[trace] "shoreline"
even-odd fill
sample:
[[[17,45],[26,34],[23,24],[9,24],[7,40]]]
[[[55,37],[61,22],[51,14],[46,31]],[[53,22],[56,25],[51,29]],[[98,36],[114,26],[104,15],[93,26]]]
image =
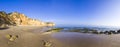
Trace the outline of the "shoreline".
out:
[[[23,46],[30,47],[46,47],[44,46],[48,44],[45,43],[47,43],[52,46],[57,47],[120,47],[119,42],[120,44],[120,34],[107,35],[103,34],[92,34],[86,33],[70,32],[41,32],[45,30],[40,30],[44,28],[43,27],[35,26],[15,26],[17,27],[12,27],[8,29],[4,30],[0,30],[0,46],[5,47],[25,47]],[[10,39],[5,37],[7,35],[11,35],[13,36],[18,35],[18,38],[12,42],[13,41],[8,40]]]

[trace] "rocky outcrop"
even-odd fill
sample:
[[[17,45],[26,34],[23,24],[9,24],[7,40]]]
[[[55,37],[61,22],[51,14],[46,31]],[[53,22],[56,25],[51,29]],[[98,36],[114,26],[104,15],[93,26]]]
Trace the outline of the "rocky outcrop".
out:
[[[46,25],[49,26],[53,26],[56,25],[52,22],[46,22]]]
[[[16,12],[9,13],[7,14],[6,12],[2,11],[0,13],[0,26],[5,25],[12,25],[17,26],[22,25],[26,25],[39,26],[54,26],[55,24],[51,22],[44,22],[39,20],[33,19],[28,17],[23,14]]]
[[[7,12],[1,11],[0,12],[0,28],[3,28],[8,26],[9,25],[13,25],[13,23],[10,18],[6,13]]]

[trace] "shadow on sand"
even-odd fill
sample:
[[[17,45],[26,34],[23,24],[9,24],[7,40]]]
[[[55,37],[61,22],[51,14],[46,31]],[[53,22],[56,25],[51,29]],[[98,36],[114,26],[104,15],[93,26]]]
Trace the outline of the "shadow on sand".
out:
[[[5,27],[7,28],[0,28],[0,30],[10,29],[8,28],[10,27]]]

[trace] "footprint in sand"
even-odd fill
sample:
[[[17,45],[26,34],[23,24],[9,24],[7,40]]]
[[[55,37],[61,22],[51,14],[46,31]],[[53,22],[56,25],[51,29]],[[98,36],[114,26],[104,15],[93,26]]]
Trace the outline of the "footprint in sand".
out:
[[[43,40],[44,44],[42,44],[46,47],[54,47],[52,42],[51,41],[47,41]]]
[[[15,42],[16,44],[15,40],[18,39],[18,35],[13,35],[7,34],[6,37],[9,41],[6,43],[9,45],[14,45]]]

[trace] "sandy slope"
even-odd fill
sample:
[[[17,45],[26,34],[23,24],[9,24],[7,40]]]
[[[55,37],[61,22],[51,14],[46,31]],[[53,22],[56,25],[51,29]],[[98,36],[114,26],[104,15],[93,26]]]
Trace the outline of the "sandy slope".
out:
[[[0,47],[45,47],[45,43],[43,42],[48,42],[48,44],[51,44],[51,47],[120,47],[120,34],[112,35],[107,35],[101,34],[103,35],[90,34],[86,34],[71,32],[62,32],[58,33],[44,32],[42,32],[46,30],[40,30],[42,29],[46,29],[48,28],[44,28],[33,26],[20,26],[18,27],[13,27],[9,29],[5,30],[0,30]],[[12,42],[7,38],[6,39],[6,34],[17,35],[19,36],[16,40]]]
[[[21,27],[23,26],[18,26],[20,27],[13,27],[9,29],[5,30],[0,30],[0,47],[41,47],[39,46],[43,47],[43,44],[41,43],[43,43],[41,39],[40,40],[40,36],[39,36],[34,33],[31,32],[38,28],[42,28],[41,27],[27,26]],[[19,36],[16,40],[12,42],[7,38],[6,39],[6,35],[9,35],[7,34],[14,35],[18,35]]]

